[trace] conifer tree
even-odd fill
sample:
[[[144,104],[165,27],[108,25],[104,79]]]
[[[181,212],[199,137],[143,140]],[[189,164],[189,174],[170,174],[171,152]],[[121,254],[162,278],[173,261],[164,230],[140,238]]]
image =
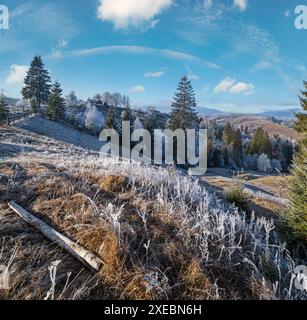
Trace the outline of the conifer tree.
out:
[[[233,151],[233,159],[237,165],[241,166],[242,164],[243,150],[241,137],[241,133],[240,129],[236,129],[238,130],[234,131],[232,139]]]
[[[263,153],[268,155],[270,158],[272,155],[272,145],[269,137],[267,133],[263,129],[259,127],[256,131],[249,147],[249,152],[252,154],[259,154],[259,155]]]
[[[158,123],[155,108],[148,108],[146,114],[146,116],[144,122],[144,129],[148,130],[151,134],[153,138],[155,128],[156,129],[158,129]]]
[[[36,108],[33,110],[35,113],[40,109],[42,104],[47,104],[49,99],[50,91],[50,79],[48,70],[45,69],[42,59],[39,55],[36,55],[31,63],[31,65],[28,71],[24,82],[25,85],[22,91],[23,98],[30,101],[34,98],[36,99],[36,103],[32,105]]]
[[[220,167],[222,162],[222,153],[219,148],[214,148],[212,152],[210,162],[211,162],[211,166],[216,167]]]
[[[104,128],[107,129],[115,129],[116,125],[115,111],[115,107],[109,107],[107,114],[107,117],[106,122]]]
[[[51,92],[49,99],[47,112],[49,119],[57,121],[61,119],[64,119],[65,109],[65,100],[62,96],[62,91],[60,83],[56,82],[52,85]]]
[[[196,105],[195,94],[190,81],[187,76],[182,77],[178,86],[177,91],[175,94],[174,100],[172,104],[172,111],[170,117],[168,126],[170,130],[182,129],[184,130],[189,129],[193,129],[197,128],[198,124],[198,116],[196,110]]]
[[[296,115],[297,119],[295,127],[297,131],[302,133],[304,135],[304,139],[300,142],[299,149],[293,160],[292,168],[291,172],[293,176],[293,180],[292,184],[290,188],[290,197],[292,205],[290,214],[288,218],[289,223],[292,228],[297,235],[301,237],[305,240],[307,240],[307,169],[307,113],[306,115],[307,107],[307,82],[305,81],[303,82],[305,90],[301,92],[300,102],[303,109],[305,113],[300,113]]]
[[[306,147],[307,143],[307,135],[306,137],[307,131],[307,86],[307,81],[305,81],[303,82],[304,88],[305,89],[301,91],[301,96],[299,97],[300,101],[300,104],[304,111],[305,112],[296,114],[297,120],[295,125],[295,129],[299,132],[303,133],[305,136],[303,143]]]
[[[0,120],[1,120],[5,119],[8,113],[8,105],[5,100],[5,98],[3,94],[0,94]]]
[[[230,123],[227,123],[224,129],[223,134],[223,142],[224,140],[225,145],[229,145],[232,141],[233,135],[233,128]]]
[[[227,147],[225,146],[223,149],[222,154],[223,160],[224,158],[224,163],[225,167],[227,167],[229,163],[229,155]]]
[[[294,149],[292,143],[287,140],[283,144],[282,142],[281,148],[283,155],[284,160],[287,167],[289,167],[291,164],[293,159]]]

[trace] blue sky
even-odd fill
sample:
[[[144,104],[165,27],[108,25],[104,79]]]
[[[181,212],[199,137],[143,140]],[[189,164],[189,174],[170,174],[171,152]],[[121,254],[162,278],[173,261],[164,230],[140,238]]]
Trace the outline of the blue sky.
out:
[[[53,80],[57,80],[62,84],[65,94],[74,89],[78,97],[84,99],[97,93],[118,91],[129,95],[135,106],[169,106],[181,76],[187,74],[193,83],[199,107],[215,108],[226,111],[251,112],[297,107],[299,90],[303,79],[307,80],[307,30],[297,30],[294,25],[296,16],[294,10],[297,5],[304,4],[305,0],[161,0],[106,0],[58,1],[32,0],[28,1],[0,0],[0,4],[7,5],[10,12],[10,30],[0,30],[0,87],[7,95],[19,97],[24,75],[32,58],[36,53],[41,54]]]

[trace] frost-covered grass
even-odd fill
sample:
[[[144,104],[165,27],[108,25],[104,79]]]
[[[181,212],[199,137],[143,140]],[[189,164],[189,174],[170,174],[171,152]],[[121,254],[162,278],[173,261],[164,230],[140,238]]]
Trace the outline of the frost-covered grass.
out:
[[[95,277],[95,282],[86,272],[83,276],[89,279],[86,287],[83,281],[76,281],[82,288],[81,298],[124,298],[137,299],[142,298],[157,299],[161,298],[238,299],[293,299],[304,298],[303,293],[294,289],[292,281],[292,272],[296,265],[283,245],[278,242],[273,223],[263,218],[248,218],[234,207],[223,202],[210,193],[193,178],[182,176],[172,170],[144,166],[140,164],[124,162],[120,164],[112,159],[95,155],[48,153],[39,152],[18,157],[18,164],[27,177],[24,181],[22,175],[6,186],[6,192],[32,212],[41,216],[48,222],[101,257],[105,264],[100,274]],[[41,295],[57,298],[72,298],[78,288],[72,283],[71,295],[66,296],[62,293],[66,284],[66,279],[56,285],[58,277],[64,279],[67,272],[58,268],[62,264],[57,262],[57,275],[50,281],[36,283],[42,290]],[[129,186],[124,185],[122,191],[107,190],[100,187],[110,177],[125,177],[129,182]],[[44,267],[48,275],[51,271],[47,268],[55,261],[59,260],[56,253],[52,258],[46,259]],[[19,278],[24,271],[17,269]],[[12,297],[21,295],[17,293],[12,292]],[[25,259],[22,268],[27,268]],[[76,261],[74,269],[79,269]],[[28,261],[30,269],[33,262]],[[105,285],[105,290],[98,289]]]
[[[274,229],[273,221],[244,214],[235,207],[219,199],[193,178],[181,175],[174,170],[126,162],[119,163],[113,159],[47,138],[34,135],[26,136],[20,131],[19,136],[6,134],[5,143],[21,147],[20,152],[0,164],[0,219],[1,248],[0,264],[9,263],[11,287],[9,291],[0,291],[0,296],[9,299],[182,299],[306,299],[306,295],[294,287],[292,273],[296,265],[303,262],[293,260],[284,244],[280,243]],[[34,230],[8,209],[5,202],[13,198],[19,204],[95,254],[105,262],[101,271],[94,276],[73,258]]]

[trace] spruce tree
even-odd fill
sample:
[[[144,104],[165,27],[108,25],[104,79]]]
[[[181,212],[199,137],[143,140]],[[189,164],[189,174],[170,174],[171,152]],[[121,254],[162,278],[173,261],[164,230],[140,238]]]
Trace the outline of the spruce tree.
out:
[[[251,154],[263,154],[261,153],[267,154],[270,158],[272,155],[272,145],[268,134],[262,128],[258,127],[254,135],[250,145],[248,149]]]
[[[233,159],[237,165],[241,166],[242,164],[243,150],[241,137],[241,133],[240,129],[236,129],[238,130],[234,131],[232,139],[233,153]]]
[[[39,55],[36,55],[31,63],[31,65],[28,71],[24,82],[25,85],[22,91],[23,98],[30,101],[34,98],[36,99],[35,109],[33,111],[36,113],[41,108],[42,104],[47,104],[49,99],[50,91],[50,79],[48,70],[45,69],[42,59]]]
[[[146,116],[144,120],[144,129],[148,130],[151,134],[153,138],[155,128],[156,129],[158,129],[158,123],[155,108],[148,108],[146,114]]]
[[[62,96],[62,91],[60,83],[56,82],[55,82],[51,89],[51,93],[49,99],[47,112],[49,119],[57,121],[61,119],[64,119],[65,109],[65,100]]]
[[[287,140],[287,141],[282,143],[281,148],[284,160],[287,167],[289,167],[291,164],[293,159],[294,149],[292,143]]]
[[[198,124],[198,116],[196,110],[196,105],[195,94],[190,81],[187,76],[182,77],[175,94],[174,100],[172,104],[172,110],[169,121],[169,129],[173,130],[180,129],[186,130],[187,129],[193,129],[197,128]]]
[[[107,114],[107,117],[104,128],[107,129],[115,129],[116,125],[115,111],[115,107],[109,107]]]
[[[1,120],[5,119],[8,113],[8,105],[5,100],[5,98],[3,94],[0,94],[0,120]]]
[[[223,149],[222,154],[222,155],[224,162],[224,166],[227,167],[229,163],[229,155],[228,150],[226,145]]]
[[[303,82],[304,88],[305,89],[301,91],[301,96],[299,97],[300,101],[300,104],[304,111],[304,113],[300,113],[296,114],[297,120],[295,125],[295,129],[299,132],[303,133],[305,136],[305,138],[303,142],[304,145],[307,145],[307,139],[306,135],[307,131],[307,88],[307,81],[305,81]]]
[[[212,167],[220,167],[222,163],[222,153],[219,148],[214,148],[211,155],[210,163]]]
[[[304,135],[304,139],[300,142],[299,149],[297,153],[294,157],[292,168],[291,172],[293,176],[293,180],[292,184],[290,188],[290,197],[292,205],[291,208],[291,212],[288,218],[289,224],[294,229],[295,234],[307,240],[307,170],[307,115],[306,113],[300,113],[296,115],[297,119],[295,127],[297,131],[302,133]],[[305,80],[304,83],[305,91],[301,92],[300,102],[302,107],[305,112],[307,111],[307,83]]]
[[[233,128],[230,123],[227,123],[224,129],[223,134],[223,140],[226,145],[228,145],[232,142],[233,134]]]

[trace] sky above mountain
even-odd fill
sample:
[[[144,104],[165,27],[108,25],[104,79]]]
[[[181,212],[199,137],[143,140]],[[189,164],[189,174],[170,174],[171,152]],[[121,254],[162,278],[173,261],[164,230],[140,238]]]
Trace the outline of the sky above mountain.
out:
[[[35,54],[41,54],[53,80],[57,80],[62,84],[65,94],[74,89],[78,97],[83,99],[105,91],[125,93],[129,95],[136,106],[156,105],[169,107],[181,75],[188,75],[192,82],[199,106],[219,109],[224,111],[247,112],[258,112],[275,109],[285,109],[299,106],[297,96],[302,85],[302,80],[307,80],[307,30],[296,30],[294,23],[296,16],[295,7],[303,1],[249,0],[127,0],[52,1],[38,0],[22,1],[12,0],[8,1],[0,0],[1,4],[8,6],[10,14],[9,30],[0,30],[0,87],[6,95],[19,97],[23,79],[31,60]]]

